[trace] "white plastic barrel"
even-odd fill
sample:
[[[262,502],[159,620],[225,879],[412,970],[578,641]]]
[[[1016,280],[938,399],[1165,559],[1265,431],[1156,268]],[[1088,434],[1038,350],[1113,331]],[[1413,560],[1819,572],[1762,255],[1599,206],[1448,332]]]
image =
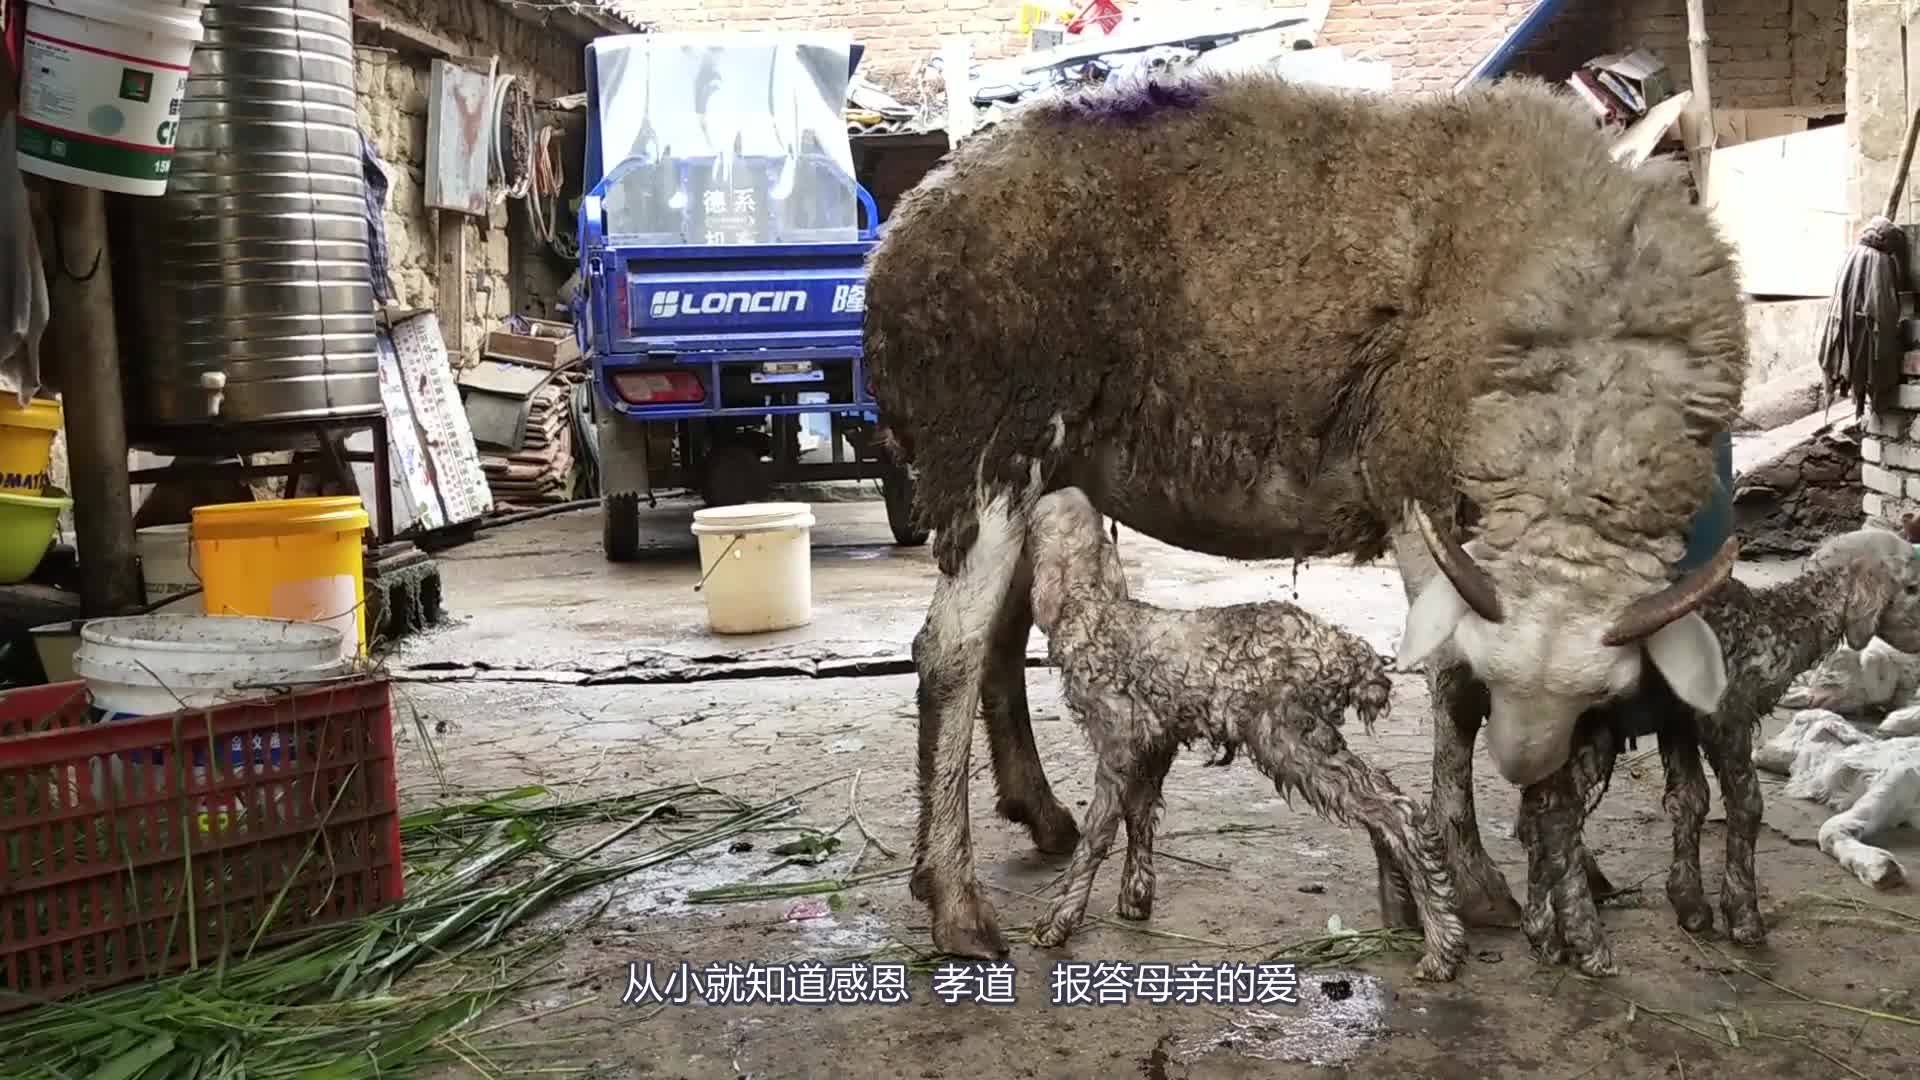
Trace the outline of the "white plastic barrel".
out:
[[[81,627],[81,644],[73,659],[74,672],[86,681],[94,705],[108,722],[203,707],[275,693],[274,686],[322,680],[349,672],[353,659],[340,657],[342,634],[337,628],[309,622],[237,616],[154,615],[91,620]],[[278,733],[253,737],[250,749],[237,734],[227,741],[224,768],[242,770],[249,761],[279,763],[282,752]],[[107,765],[114,790],[124,790],[123,762],[141,769],[152,763],[162,788],[167,774],[164,749],[129,751],[112,755]],[[201,832],[219,833],[246,811],[228,794],[201,800],[196,815]],[[190,770],[197,784],[207,780],[207,748],[204,732],[188,731]],[[273,785],[276,803],[286,792]],[[96,763],[95,784],[102,782]]]
[[[19,166],[24,172],[83,186],[132,195],[157,196],[166,193],[186,79],[194,50],[206,33],[201,19],[206,0],[30,0],[26,16],[18,145]]]
[[[190,523],[145,527],[136,532],[136,546],[140,558],[147,602],[153,605],[201,587],[191,564]]]
[[[815,522],[808,503],[765,503],[706,508],[695,512],[692,530],[699,544],[704,594],[710,630],[718,634],[752,634],[799,627],[811,623],[811,529]]]
[[[319,680],[346,673],[352,662],[339,658],[340,631],[332,627],[299,621],[233,616],[179,615],[146,615],[91,620],[82,627],[80,647],[74,658],[75,673],[87,681],[93,702],[110,720],[207,707],[272,693],[272,689],[240,689],[243,683],[287,684]]]

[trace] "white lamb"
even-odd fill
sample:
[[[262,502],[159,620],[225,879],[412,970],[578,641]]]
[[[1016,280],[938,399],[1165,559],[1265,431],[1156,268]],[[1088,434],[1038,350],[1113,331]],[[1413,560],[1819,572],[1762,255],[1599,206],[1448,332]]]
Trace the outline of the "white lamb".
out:
[[[1866,841],[1902,824],[1920,829],[1920,737],[1875,738],[1829,710],[1811,709],[1797,713],[1786,728],[1754,751],[1754,766],[1789,778],[1783,793],[1788,797],[1820,802],[1839,812],[1822,824],[1818,834],[1819,847],[1865,884],[1876,889],[1894,889],[1906,879],[1903,867],[1890,853]]]

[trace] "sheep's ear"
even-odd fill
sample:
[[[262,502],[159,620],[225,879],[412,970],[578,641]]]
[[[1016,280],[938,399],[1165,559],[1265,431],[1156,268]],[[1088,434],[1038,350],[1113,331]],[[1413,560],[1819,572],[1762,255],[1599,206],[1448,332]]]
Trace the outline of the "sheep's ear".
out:
[[[1410,605],[1396,660],[1402,667],[1411,667],[1418,664],[1449,638],[1468,609],[1467,604],[1444,573],[1436,573]]]
[[[1871,574],[1857,571],[1849,580],[1843,627],[1846,643],[1856,651],[1865,650],[1877,632],[1881,604]]]
[[[1728,678],[1721,646],[1714,632],[1698,613],[1690,613],[1649,636],[1644,643],[1646,654],[1680,700],[1698,712],[1709,713],[1716,710],[1728,686]]]

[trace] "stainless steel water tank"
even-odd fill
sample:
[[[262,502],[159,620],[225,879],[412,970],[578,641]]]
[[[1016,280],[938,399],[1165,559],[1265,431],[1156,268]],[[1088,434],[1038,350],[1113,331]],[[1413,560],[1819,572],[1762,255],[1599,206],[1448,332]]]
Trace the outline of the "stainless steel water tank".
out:
[[[207,33],[192,59],[167,193],[140,208],[141,259],[149,269],[143,295],[147,335],[144,358],[127,373],[134,392],[129,421],[141,427],[207,423],[219,382],[218,417],[229,423],[366,414],[379,411],[378,361],[359,137],[355,111],[354,57],[348,0],[210,0],[203,15]]]

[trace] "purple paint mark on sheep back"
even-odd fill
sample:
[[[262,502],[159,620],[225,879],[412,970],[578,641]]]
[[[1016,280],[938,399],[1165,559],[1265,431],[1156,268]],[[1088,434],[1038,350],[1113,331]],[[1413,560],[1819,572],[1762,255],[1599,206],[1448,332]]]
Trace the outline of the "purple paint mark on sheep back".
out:
[[[1052,110],[1059,120],[1101,123],[1137,123],[1174,110],[1196,109],[1207,100],[1207,87],[1195,81],[1167,82],[1147,80],[1117,89],[1099,88],[1069,95],[1053,105]]]

